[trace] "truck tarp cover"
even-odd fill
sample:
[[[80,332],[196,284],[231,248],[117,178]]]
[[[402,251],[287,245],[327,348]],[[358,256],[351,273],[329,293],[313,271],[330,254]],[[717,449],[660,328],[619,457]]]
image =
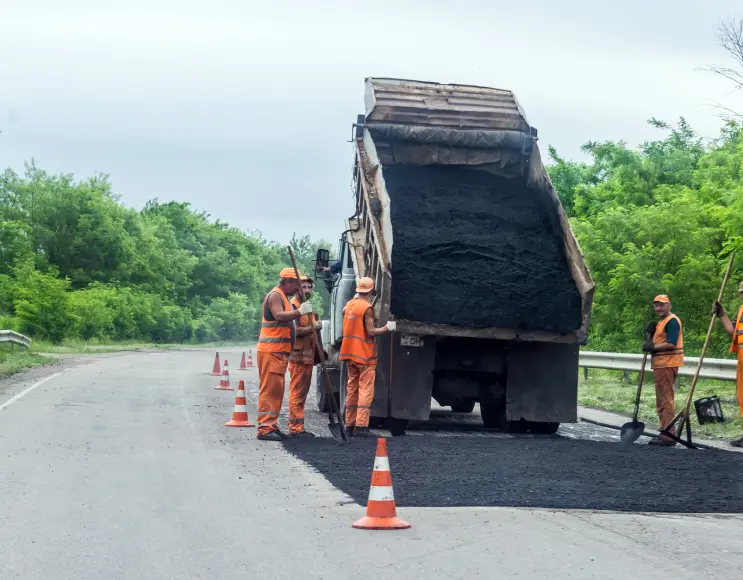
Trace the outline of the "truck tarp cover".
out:
[[[527,188],[523,178],[508,179],[480,170],[455,166],[423,166],[394,165],[382,168],[390,203],[390,215],[393,228],[391,311],[395,318],[473,328],[495,327],[568,333],[581,326],[581,300],[564,254],[563,237],[555,207],[546,192]]]

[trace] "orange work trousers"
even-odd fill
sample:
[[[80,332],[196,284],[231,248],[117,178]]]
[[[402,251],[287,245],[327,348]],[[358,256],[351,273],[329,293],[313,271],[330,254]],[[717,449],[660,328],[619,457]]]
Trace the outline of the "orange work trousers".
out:
[[[659,419],[660,425],[659,429],[662,429],[672,421],[675,415],[674,383],[678,374],[678,366],[671,368],[657,368],[653,370],[655,382],[656,398],[656,407]],[[668,430],[675,435],[675,427]],[[661,438],[670,440],[670,438],[662,435]]]
[[[311,382],[314,365],[289,361],[290,384],[289,399],[289,433],[299,433],[304,431],[305,413],[305,405]]]
[[[374,396],[374,388],[376,372],[376,364],[363,364],[347,360],[348,378],[346,399],[345,422],[348,427],[368,427],[369,423],[371,406]]]
[[[258,351],[257,356],[257,361],[259,377],[259,392],[257,412],[258,418],[258,425],[257,434],[264,435],[279,430],[278,421],[284,394],[285,378],[288,362],[288,355],[280,353],[262,352]]]
[[[743,418],[743,345],[740,345],[741,347],[738,352],[737,373],[737,397],[740,409],[741,418]]]

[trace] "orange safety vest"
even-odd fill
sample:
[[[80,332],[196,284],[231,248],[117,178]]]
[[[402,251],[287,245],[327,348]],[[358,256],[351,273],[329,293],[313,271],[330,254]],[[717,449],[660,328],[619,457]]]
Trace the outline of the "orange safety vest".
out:
[[[346,304],[343,322],[343,339],[340,354],[340,360],[352,361],[362,364],[372,365],[376,364],[376,352],[374,339],[367,334],[364,322],[364,315],[372,306],[368,301],[362,298],[354,298]]]
[[[315,352],[313,341],[313,332],[308,335],[297,336],[290,357],[291,361],[298,363],[313,365]],[[297,323],[297,327],[310,326],[310,315],[302,315]],[[290,302],[295,309],[298,309],[301,304],[298,297],[294,296]],[[317,320],[316,314],[312,313],[313,322]]]
[[[739,350],[739,345],[743,344],[743,305],[739,310],[737,315],[732,338],[730,349],[730,353],[737,353]]]
[[[652,340],[655,345],[666,343],[667,339],[665,328],[668,322],[673,319],[677,320],[680,328],[678,338],[676,345],[677,348],[672,350],[653,351],[651,361],[652,368],[676,368],[684,366],[684,355],[683,332],[680,319],[674,314],[670,313],[668,317],[658,322],[655,333]]]
[[[260,334],[257,349],[258,352],[265,352],[290,354],[295,340],[295,326],[294,322],[282,322],[276,321],[268,306],[268,299],[272,293],[276,292],[280,295],[283,305],[283,311],[291,311],[292,307],[287,297],[279,287],[275,287],[268,293],[264,299],[262,307],[262,321]]]

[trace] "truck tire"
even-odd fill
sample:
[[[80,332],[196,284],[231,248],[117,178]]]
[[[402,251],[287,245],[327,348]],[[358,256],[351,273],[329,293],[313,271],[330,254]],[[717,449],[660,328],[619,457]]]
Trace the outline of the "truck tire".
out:
[[[387,420],[387,426],[390,431],[392,436],[396,437],[399,436],[403,436],[406,434],[405,432],[408,425],[408,419],[400,419],[389,417]]]
[[[471,413],[474,409],[475,405],[475,401],[466,400],[464,401],[460,401],[451,406],[451,410],[456,413]]]
[[[506,406],[505,401],[496,399],[482,398],[480,401],[480,406],[481,416],[483,423],[486,428],[495,428],[507,433],[526,433],[528,428],[528,422],[521,420],[514,421],[506,419]]]
[[[560,425],[560,422],[531,422],[529,426],[531,432],[535,434],[554,435],[557,431]]]

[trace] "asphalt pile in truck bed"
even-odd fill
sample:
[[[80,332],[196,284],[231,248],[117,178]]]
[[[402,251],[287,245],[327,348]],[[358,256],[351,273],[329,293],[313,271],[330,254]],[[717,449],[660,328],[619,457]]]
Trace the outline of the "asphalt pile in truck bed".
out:
[[[581,325],[581,302],[563,251],[563,236],[554,207],[546,192],[529,190],[523,182],[472,169],[446,166],[426,167],[397,165],[384,168],[384,178],[391,201],[391,218],[393,230],[391,311],[397,318],[475,328],[498,327],[566,333],[576,330]]]
[[[579,441],[559,437],[471,438],[446,438],[430,436],[410,436],[387,440],[397,506],[440,507],[469,506],[493,506],[612,510],[634,512],[743,513],[743,454],[716,451],[658,448],[637,444],[627,447],[614,443]],[[344,447],[325,437],[285,441],[286,449],[316,469],[331,483],[362,505],[366,505],[377,439],[354,440]]]

